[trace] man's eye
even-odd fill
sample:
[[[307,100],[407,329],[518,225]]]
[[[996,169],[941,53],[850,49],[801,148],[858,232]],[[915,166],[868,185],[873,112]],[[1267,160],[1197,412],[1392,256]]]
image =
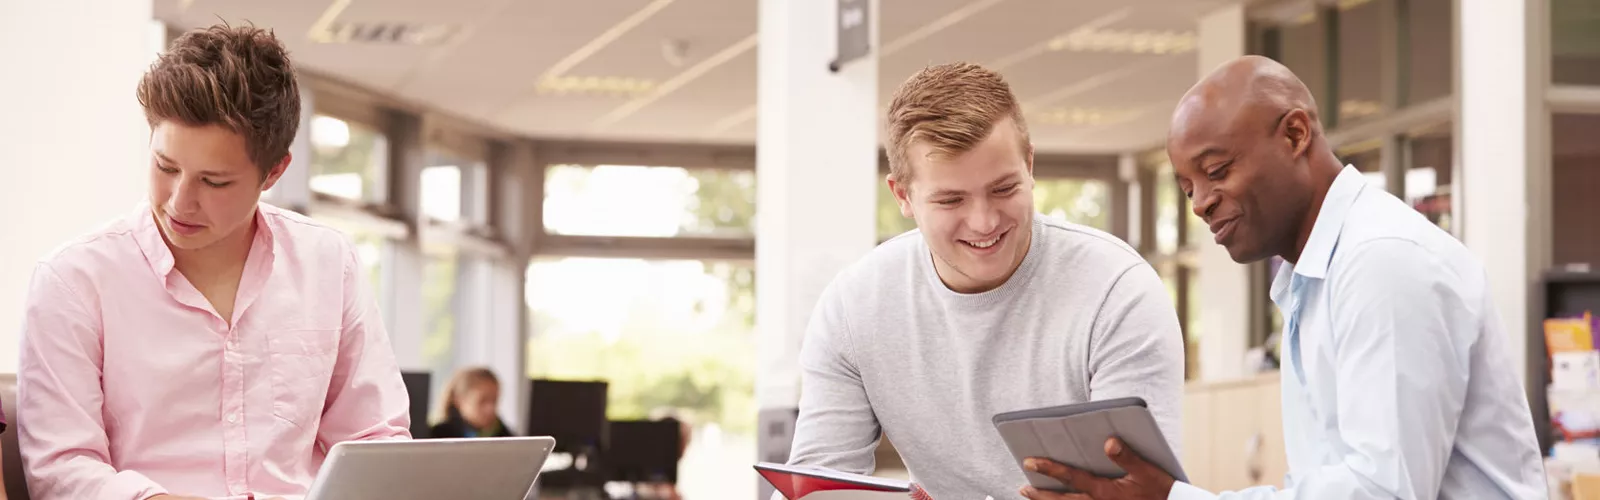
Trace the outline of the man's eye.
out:
[[[1213,181],[1219,180],[1225,176],[1228,168],[1231,166],[1231,161],[1220,165],[1207,173],[1207,178]]]
[[[226,187],[232,184],[232,181],[218,183],[212,181],[208,179],[202,179],[202,182],[211,187],[216,188],[221,188]]]
[[[952,199],[944,199],[935,201],[935,203],[944,206],[953,206],[957,204],[961,201],[959,198],[954,198]]]

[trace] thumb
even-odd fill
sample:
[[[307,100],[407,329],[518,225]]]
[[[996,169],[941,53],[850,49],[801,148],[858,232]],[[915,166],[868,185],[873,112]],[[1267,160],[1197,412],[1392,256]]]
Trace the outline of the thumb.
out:
[[[1105,447],[1105,451],[1108,457],[1131,476],[1142,477],[1159,477],[1168,474],[1146,461],[1136,453],[1130,449],[1118,438],[1113,437],[1107,440]]]

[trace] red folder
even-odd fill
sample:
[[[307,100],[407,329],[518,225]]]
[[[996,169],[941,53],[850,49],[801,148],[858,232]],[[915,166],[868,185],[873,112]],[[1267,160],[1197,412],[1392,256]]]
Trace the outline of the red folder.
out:
[[[882,478],[843,472],[816,467],[787,465],[763,462],[755,465],[755,469],[786,498],[790,500],[798,500],[814,492],[822,491],[845,490],[912,493],[913,487],[909,481]]]

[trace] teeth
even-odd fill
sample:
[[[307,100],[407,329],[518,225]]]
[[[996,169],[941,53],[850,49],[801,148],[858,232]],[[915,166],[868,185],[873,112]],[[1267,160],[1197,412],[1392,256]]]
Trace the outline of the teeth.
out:
[[[968,244],[977,248],[987,248],[993,246],[1001,238],[997,237],[992,239],[984,241],[975,242],[971,241],[967,241]]]

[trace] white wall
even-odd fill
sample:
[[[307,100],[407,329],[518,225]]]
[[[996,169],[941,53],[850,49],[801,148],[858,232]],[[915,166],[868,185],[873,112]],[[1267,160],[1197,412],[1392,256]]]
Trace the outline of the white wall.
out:
[[[0,173],[0,256],[0,373],[16,370],[22,307],[35,260],[58,246],[134,208],[146,191],[146,156],[149,131],[135,96],[136,84],[164,42],[164,35],[153,21],[151,0],[3,0],[0,4],[0,66],[6,72],[0,84]]]

